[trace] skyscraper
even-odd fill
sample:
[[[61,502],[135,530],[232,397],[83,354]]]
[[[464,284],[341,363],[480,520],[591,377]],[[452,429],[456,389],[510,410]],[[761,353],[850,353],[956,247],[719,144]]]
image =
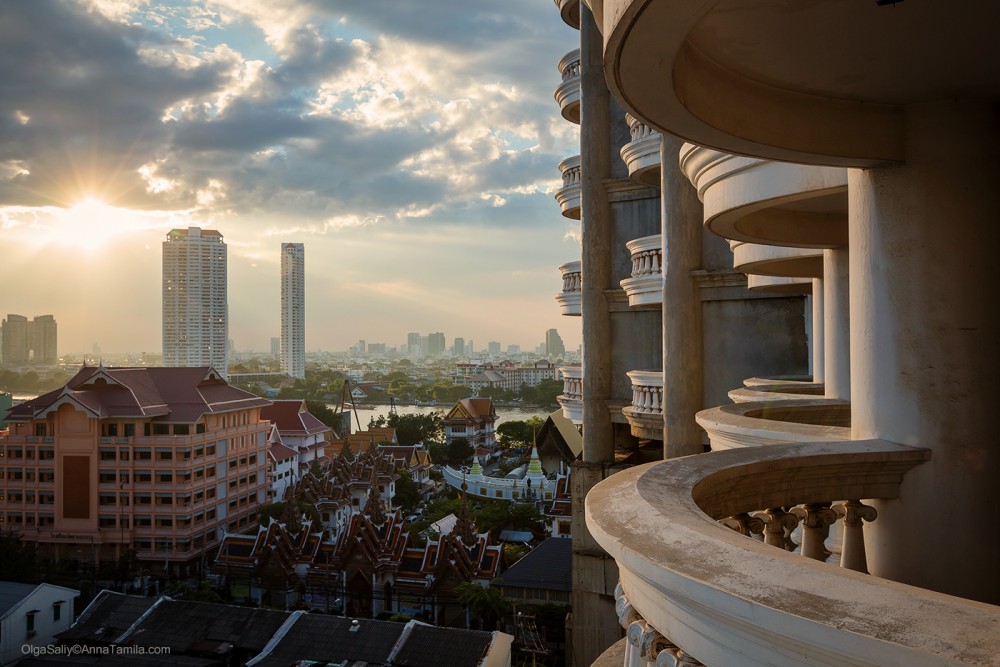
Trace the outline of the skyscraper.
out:
[[[220,232],[193,227],[170,230],[163,245],[163,365],[167,367],[211,366],[225,376],[228,372],[227,247]]]
[[[563,341],[555,328],[547,330],[545,337],[545,355],[552,357],[557,357],[565,354],[565,347]]]
[[[446,346],[445,337],[442,332],[436,332],[428,334],[428,344],[425,352],[430,355],[441,355],[445,350]]]
[[[281,369],[292,378],[304,378],[305,363],[304,336],[304,243],[283,243],[281,249]]]

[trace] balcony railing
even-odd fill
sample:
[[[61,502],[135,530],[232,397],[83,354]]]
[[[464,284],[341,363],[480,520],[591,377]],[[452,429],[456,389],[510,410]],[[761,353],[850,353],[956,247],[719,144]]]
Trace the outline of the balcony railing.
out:
[[[579,124],[580,120],[581,80],[581,67],[580,52],[577,48],[562,58],[558,65],[562,81],[555,91],[554,96],[559,105],[562,116],[568,121]]]
[[[583,366],[564,366],[559,369],[563,377],[564,386],[563,393],[556,398],[562,408],[563,416],[576,424],[582,424],[583,400],[583,391],[582,387],[583,375]]]
[[[637,438],[658,440],[663,438],[663,371],[646,371],[636,370],[627,373],[632,385],[632,403],[621,410],[630,425],[632,434]]]
[[[556,296],[563,315],[576,316],[582,315],[582,273],[580,261],[573,261],[559,267],[563,281],[561,293]]]
[[[662,304],[663,281],[662,276],[662,258],[661,235],[657,234],[632,240],[625,244],[631,255],[632,264],[631,277],[620,281],[621,286],[628,297],[630,307],[656,307]]]
[[[560,205],[563,216],[579,220],[581,216],[581,189],[582,177],[580,156],[576,155],[562,161],[559,165],[559,169],[562,174],[563,182],[563,187],[557,190],[554,195]]]
[[[595,486],[586,497],[586,521],[591,534],[616,561],[621,576],[616,609],[628,633],[625,645],[604,655],[624,655],[624,665],[805,665],[839,667],[846,665],[1000,665],[1000,608],[866,575],[861,524],[875,516],[859,499],[894,499],[907,472],[930,458],[930,451],[878,440],[825,443],[796,443],[691,456],[637,467],[615,475]],[[822,537],[829,530],[843,532],[842,568],[823,562]],[[787,539],[794,523],[805,522],[798,554],[789,552]],[[761,533],[763,542],[741,533]]]
[[[639,183],[653,187],[660,188],[661,158],[660,151],[661,137],[660,133],[630,114],[626,114],[626,120],[630,129],[631,141],[623,146],[620,151],[621,158],[629,169],[630,178]]]

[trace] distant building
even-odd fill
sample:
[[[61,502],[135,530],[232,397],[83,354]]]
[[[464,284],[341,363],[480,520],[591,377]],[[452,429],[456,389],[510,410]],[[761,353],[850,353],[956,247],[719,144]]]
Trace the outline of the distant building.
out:
[[[489,341],[488,346],[488,354],[491,356],[499,356],[501,353],[501,343],[497,341]]]
[[[456,337],[453,344],[452,349],[452,353],[456,356],[461,356],[465,354],[465,343],[464,338],[460,337]]]
[[[545,354],[550,357],[555,358],[565,355],[565,347],[562,339],[555,328],[547,330],[545,337]]]
[[[572,540],[552,537],[543,542],[518,561],[496,580],[496,584],[507,599],[518,604],[545,604],[549,603],[569,605],[572,588]]]
[[[228,370],[227,247],[220,232],[193,227],[171,230],[163,244],[162,274],[162,329],[163,365],[167,367],[195,367],[210,366],[227,378]]]
[[[305,378],[305,298],[304,243],[282,243],[281,248],[281,370],[294,378]]]
[[[32,584],[0,581],[0,664],[9,665],[26,656],[25,648],[44,647],[53,643],[55,635],[69,628],[74,619],[74,601],[81,593],[77,590],[46,583]]]
[[[520,345],[514,344],[510,344],[507,348],[507,354],[512,355],[521,353]]]
[[[270,342],[270,350],[271,356],[276,359],[280,358],[280,344],[281,340],[280,336],[278,337],[271,337]]]
[[[206,367],[182,368],[118,368],[84,367],[63,387],[11,408],[8,415],[9,435],[0,437],[0,479],[6,480],[6,490],[0,497],[0,516],[5,516],[4,530],[18,532],[22,541],[32,543],[44,557],[99,564],[116,562],[127,549],[135,549],[143,566],[158,575],[188,576],[198,569],[203,552],[215,548],[224,531],[244,530],[253,525],[257,509],[266,499],[267,483],[266,456],[268,423],[260,418],[260,410],[271,402],[229,385],[216,370]]]
[[[383,355],[387,352],[385,343],[369,343],[367,347],[368,354]]]
[[[428,335],[426,353],[429,355],[438,355],[443,354],[446,348],[446,343],[444,334],[441,332],[435,332]]]
[[[497,417],[491,398],[473,398],[460,399],[449,411],[443,421],[445,429],[446,444],[450,444],[456,439],[464,439],[474,448],[492,448],[495,444],[495,424]]]
[[[421,342],[421,334],[414,332],[412,332],[407,334],[407,353],[411,355],[418,355],[422,353],[423,349]]]
[[[273,423],[268,435],[269,465],[273,471],[271,477],[270,497],[279,500],[284,497],[284,491],[288,484],[298,479],[311,464],[322,459],[332,436],[332,429],[324,424],[307,410],[305,401],[300,399],[276,400],[269,406],[263,407],[260,412],[261,418]],[[287,462],[289,451],[285,450],[289,450],[296,456],[293,465]]]
[[[37,364],[54,365],[58,363],[57,346],[57,325],[52,315],[36,316],[32,321],[21,315],[9,314],[0,326],[0,361],[6,365],[29,364]]]

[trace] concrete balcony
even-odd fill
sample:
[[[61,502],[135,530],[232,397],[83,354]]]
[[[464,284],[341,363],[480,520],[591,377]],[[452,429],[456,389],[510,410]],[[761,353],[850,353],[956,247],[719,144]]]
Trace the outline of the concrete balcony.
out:
[[[628,297],[630,307],[637,308],[658,308],[662,303],[663,280],[662,271],[662,253],[661,234],[630,240],[626,245],[631,254],[632,264],[631,277],[619,282]]]
[[[822,383],[789,382],[784,383],[775,382],[751,388],[746,386],[729,392],[728,396],[735,403],[762,402],[798,400],[823,397],[825,389]]]
[[[850,406],[849,402],[833,399],[812,399],[801,398],[797,400],[748,402],[722,406],[698,412],[695,420],[708,434],[713,451],[728,449],[765,446],[793,442],[832,442],[849,440],[851,436],[850,419]]]
[[[571,27],[578,29],[580,28],[580,0],[554,0],[556,5],[559,9],[562,20]]]
[[[581,157],[577,155],[563,160],[558,167],[562,174],[563,182],[563,187],[557,190],[554,195],[560,205],[563,216],[579,220],[581,216]]]
[[[730,241],[730,247],[733,253],[733,268],[745,274],[773,277],[789,277],[810,279],[823,277],[823,249],[801,248],[763,245],[738,241]]]
[[[554,96],[559,106],[563,118],[576,124],[580,124],[581,80],[581,67],[580,50],[576,48],[561,59],[558,65],[562,81],[555,91]]]
[[[563,393],[556,398],[562,408],[563,416],[578,425],[582,424],[583,408],[583,391],[582,387],[583,373],[583,366],[564,366],[559,368],[564,384]]]
[[[560,306],[562,315],[573,316],[580,316],[582,311],[582,270],[580,261],[573,261],[559,267],[563,281],[562,292],[556,295],[556,299]]]
[[[631,179],[643,185],[659,188],[661,179],[660,133],[630,114],[626,114],[626,120],[630,129],[631,141],[623,146],[620,151],[621,158],[628,168]]]
[[[631,428],[632,435],[640,439],[653,440],[662,440],[664,423],[663,410],[663,394],[664,384],[662,371],[637,371],[627,372],[632,385],[632,403],[622,409],[622,413],[626,418]]]
[[[753,243],[810,248],[831,248],[847,245],[847,170],[842,168],[808,166],[734,155],[685,143],[680,152],[681,168],[697,190],[704,205],[705,227],[727,239]]]
[[[585,501],[587,528],[617,564],[620,575],[615,607],[627,638],[603,655],[599,665],[821,666],[870,665],[1000,665],[1000,611],[998,607],[909,586],[867,574],[864,522],[888,521],[858,499],[898,499],[903,478],[930,458],[930,451],[878,440],[786,444],[768,448],[719,452],[638,466],[614,475],[592,488]],[[826,536],[842,534],[841,567],[824,562]],[[790,540],[794,529],[802,530],[798,544]]]

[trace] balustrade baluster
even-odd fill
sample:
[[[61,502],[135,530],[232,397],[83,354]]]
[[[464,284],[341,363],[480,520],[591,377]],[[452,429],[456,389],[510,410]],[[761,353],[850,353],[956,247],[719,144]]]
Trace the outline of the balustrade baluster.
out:
[[[816,503],[810,503],[792,508],[791,512],[802,520],[802,540],[801,551],[802,555],[817,560],[824,561],[829,557],[830,553],[824,545],[829,532],[829,528],[837,519],[837,513],[826,504]]]
[[[764,520],[757,516],[752,516],[748,513],[744,512],[739,514],[723,518],[718,521],[728,527],[745,536],[759,535],[763,533],[765,528]]]
[[[863,521],[873,521],[877,516],[876,508],[862,504],[860,501],[852,500],[838,503],[834,505],[833,509],[839,517],[843,518],[844,522],[841,558],[841,567],[868,574],[863,527]]]
[[[790,538],[791,532],[797,527],[799,519],[796,515],[786,512],[781,508],[770,508],[762,512],[754,513],[753,517],[761,519],[765,526],[764,535],[764,543],[781,548],[792,552],[796,545]]]

